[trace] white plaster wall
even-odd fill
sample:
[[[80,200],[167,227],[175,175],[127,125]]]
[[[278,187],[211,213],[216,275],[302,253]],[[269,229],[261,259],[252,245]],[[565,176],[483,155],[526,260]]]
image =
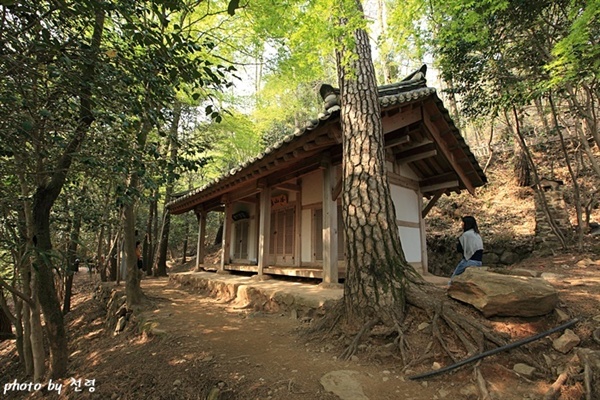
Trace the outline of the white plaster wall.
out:
[[[397,220],[418,223],[420,210],[419,207],[419,201],[417,193],[411,189],[404,188],[396,185],[390,185],[390,189],[395,208]]]
[[[421,243],[420,230],[419,228],[399,227],[399,232],[401,240],[402,246],[407,262],[421,262],[422,255],[421,254]]]
[[[418,195],[414,190],[394,185],[390,185],[390,189],[395,208],[397,220],[414,223],[419,223],[420,205]],[[414,227],[409,227],[399,226],[399,232],[405,256],[408,262],[422,262],[421,241],[420,228]]]
[[[312,245],[313,247],[312,238],[312,209],[303,209],[301,215],[302,220],[301,229],[301,262],[312,262]]]
[[[323,184],[322,173],[321,169],[302,177],[302,205],[312,204],[317,203],[322,203],[322,190]]]

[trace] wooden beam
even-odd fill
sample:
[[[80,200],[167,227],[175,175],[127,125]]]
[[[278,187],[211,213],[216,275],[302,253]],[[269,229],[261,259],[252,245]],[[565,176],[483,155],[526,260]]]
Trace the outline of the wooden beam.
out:
[[[396,220],[396,225],[399,227],[419,228],[420,228],[420,224],[417,222],[413,222],[400,220]]]
[[[332,198],[335,202],[336,201],[341,193],[343,183],[341,175],[337,178],[337,181],[335,185],[332,190]]]
[[[420,189],[422,193],[432,192],[440,190],[450,189],[459,187],[459,183],[458,179],[453,181],[442,182],[440,183],[421,187]]]
[[[410,135],[407,135],[386,141],[384,146],[386,149],[389,148],[409,143],[411,140]]]
[[[384,135],[420,121],[422,119],[421,114],[420,108],[413,108],[412,110],[408,110],[394,115],[390,117],[385,117],[382,119]]]
[[[452,167],[456,172],[460,179],[467,189],[472,195],[475,195],[475,188],[466,174],[464,170],[458,163],[455,158],[454,154],[448,149],[448,144],[442,137],[438,129],[430,120],[429,116],[425,115],[423,119],[427,128],[428,128],[429,132],[437,143],[440,149]],[[423,110],[427,115],[428,111]],[[437,108],[434,103],[432,106]]]
[[[388,174],[388,179],[390,183],[403,187],[415,190],[415,191],[419,190],[419,183],[416,181],[409,178],[404,177],[400,175],[390,171],[388,171],[387,176]]]
[[[328,284],[337,284],[339,279],[338,270],[338,260],[337,209],[337,203],[332,197],[332,184],[335,180],[336,169],[329,162],[323,170],[323,196],[322,201],[323,205],[322,212],[322,216],[323,264],[323,283]]]
[[[291,183],[282,183],[275,185],[275,188],[286,190],[288,191],[299,192],[301,191],[301,189],[300,185]]]
[[[207,212],[203,210],[199,210],[197,216],[198,214],[198,224],[199,222],[198,231],[197,249],[196,264],[196,271],[199,271],[200,265],[204,263],[205,253],[205,240],[206,232]]]
[[[434,157],[438,154],[436,149],[432,149],[434,150],[430,150],[416,153],[412,155],[403,157],[397,155],[396,158],[399,162],[404,163],[414,162],[420,160],[428,158]]]
[[[422,218],[425,218],[428,213],[433,207],[441,197],[443,195],[444,191],[443,189],[439,190],[438,190],[423,209],[421,213]]]
[[[266,187],[260,194],[259,228],[258,247],[258,275],[262,277],[264,268],[268,266],[268,261],[270,241],[270,225],[271,209],[270,188]]]

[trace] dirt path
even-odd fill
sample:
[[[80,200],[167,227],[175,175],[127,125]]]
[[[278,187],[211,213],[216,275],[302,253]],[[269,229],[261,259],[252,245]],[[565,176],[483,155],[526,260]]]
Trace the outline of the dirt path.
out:
[[[336,399],[337,397],[324,392],[319,380],[326,373],[338,370],[351,370],[359,372],[354,377],[363,387],[365,395],[371,399],[397,399],[402,392],[402,398],[429,399],[435,397],[434,389],[424,387],[422,383],[406,381],[397,370],[358,361],[344,363],[336,360],[333,349],[319,343],[306,343],[295,331],[301,323],[287,315],[240,310],[211,298],[207,298],[179,289],[171,287],[165,279],[143,281],[144,290],[156,304],[157,309],[148,314],[148,320],[157,323],[157,329],[166,331],[162,340],[169,347],[176,346],[181,358],[172,362],[194,365],[198,364],[210,367],[213,379],[221,382],[222,392],[244,393],[258,399]],[[182,387],[187,385],[194,386],[194,376],[175,377],[169,374],[173,382],[179,378]]]
[[[399,361],[389,354],[381,357],[372,349],[390,342],[390,338],[381,338],[381,344],[370,340],[352,361],[342,362],[335,359],[345,344],[336,338],[308,341],[297,333],[303,322],[281,313],[272,314],[239,308],[235,305],[176,287],[165,278],[142,280],[142,287],[149,300],[135,321],[152,325],[154,334],[140,334],[132,323],[120,334],[114,335],[105,328],[106,309],[99,301],[91,298],[95,282],[85,273],[76,276],[73,310],[66,318],[69,335],[69,377],[61,381],[64,386],[61,395],[19,392],[2,393],[1,399],[109,399],[113,400],[144,399],[168,400],[173,399],[247,400],[254,399],[292,400],[297,399],[316,400],[339,399],[335,395],[325,392],[320,382],[323,376],[333,371],[355,371],[351,378],[362,387],[364,397],[357,396],[354,400],[383,400],[478,399],[479,395],[473,374],[473,365],[422,381],[411,381],[406,378],[410,371],[402,372]],[[577,260],[556,258],[551,265],[546,259],[529,262],[529,268],[555,272],[557,278],[550,281],[559,289],[563,308],[585,320],[575,330],[585,341],[584,346],[590,346],[589,334],[594,325],[600,293],[600,265],[590,263],[578,265]],[[540,399],[555,378],[554,374],[540,373],[532,379],[524,379],[512,371],[514,364],[520,362],[519,353],[511,352],[488,357],[480,366],[492,399]],[[13,342],[1,342],[0,347],[0,383],[28,381],[15,355]],[[534,333],[550,323],[549,316],[533,319],[498,319],[491,322],[496,329],[510,333],[517,339]],[[523,351],[543,363],[543,353],[553,355],[548,338],[523,347]],[[412,329],[409,339],[415,349],[424,349],[422,341],[431,341],[431,332],[417,330],[420,320],[406,322]],[[444,358],[436,353],[433,359],[425,360],[416,372],[431,369],[435,360]],[[571,394],[563,392],[561,399],[578,399],[581,392],[575,385]],[[75,392],[71,379],[82,379],[82,392]],[[93,381],[93,391],[84,385]]]

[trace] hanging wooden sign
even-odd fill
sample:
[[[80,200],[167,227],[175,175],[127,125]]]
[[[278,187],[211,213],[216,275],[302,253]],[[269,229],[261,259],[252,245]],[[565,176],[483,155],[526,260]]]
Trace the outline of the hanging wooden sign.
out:
[[[287,194],[280,194],[282,195],[275,196],[271,198],[271,208],[278,208],[284,206],[288,204],[288,199]]]

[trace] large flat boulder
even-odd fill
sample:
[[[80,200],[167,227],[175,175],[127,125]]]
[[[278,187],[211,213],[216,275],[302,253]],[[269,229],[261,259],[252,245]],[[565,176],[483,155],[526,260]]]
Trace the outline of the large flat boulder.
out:
[[[470,267],[462,274],[454,278],[448,289],[448,295],[453,298],[472,305],[483,313],[484,317],[499,316],[506,316],[529,317],[544,315],[552,312],[558,303],[558,292],[545,280],[538,278],[506,275],[490,272],[484,268]]]

